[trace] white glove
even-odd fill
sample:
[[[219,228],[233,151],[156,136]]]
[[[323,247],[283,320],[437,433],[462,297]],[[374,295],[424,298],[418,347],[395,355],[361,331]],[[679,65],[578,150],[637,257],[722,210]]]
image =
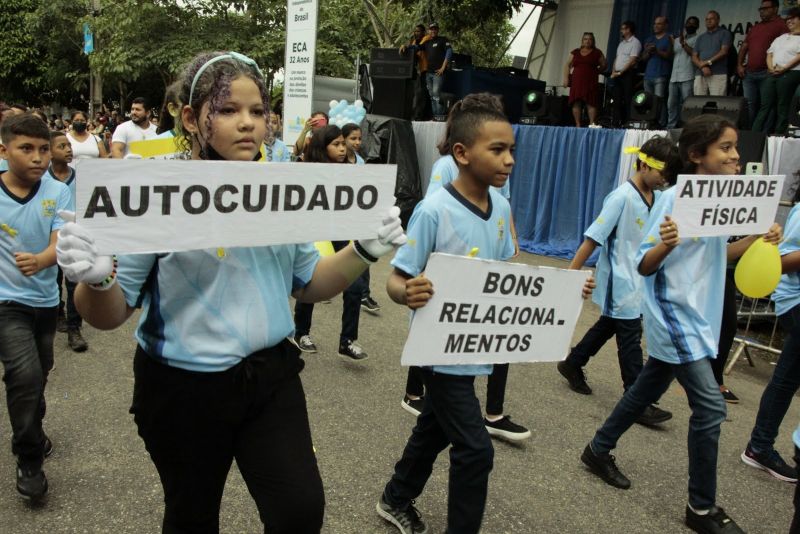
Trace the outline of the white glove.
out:
[[[402,227],[400,219],[400,209],[394,205],[388,212],[382,221],[382,225],[378,230],[378,239],[373,239],[354,241],[354,247],[356,252],[366,263],[370,264],[376,262],[382,256],[390,252],[397,246],[401,246],[406,243],[407,239]]]
[[[94,240],[88,231],[75,223],[75,213],[68,211],[59,211],[59,217],[68,222],[59,230],[56,248],[57,261],[65,275],[69,280],[77,283],[81,282],[91,284],[97,284],[105,280],[113,272],[113,260],[111,256],[98,256]]]
[[[133,153],[129,153],[122,158],[130,160],[133,159],[137,160],[141,160],[143,159],[141,155]]]

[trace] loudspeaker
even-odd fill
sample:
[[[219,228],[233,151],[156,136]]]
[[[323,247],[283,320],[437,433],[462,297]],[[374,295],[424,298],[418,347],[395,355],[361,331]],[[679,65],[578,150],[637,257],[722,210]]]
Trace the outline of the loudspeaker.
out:
[[[373,101],[370,113],[398,118],[408,120],[412,120],[413,106],[413,99],[416,80],[408,79],[378,78],[372,77],[373,93]]]
[[[746,100],[742,97],[712,96],[690,96],[684,102],[681,114],[681,118],[684,123],[693,118],[702,114],[715,114],[723,116],[735,124],[741,131],[750,127]]]
[[[565,118],[568,114],[568,97],[562,96],[549,95],[541,91],[534,90],[526,93],[523,99],[522,112],[520,120],[520,124],[530,124],[561,125],[565,124]]]
[[[372,48],[370,58],[370,76],[373,78],[377,77],[384,78],[412,78],[414,75],[414,55],[410,50],[406,50],[402,55],[397,49],[391,48]]]

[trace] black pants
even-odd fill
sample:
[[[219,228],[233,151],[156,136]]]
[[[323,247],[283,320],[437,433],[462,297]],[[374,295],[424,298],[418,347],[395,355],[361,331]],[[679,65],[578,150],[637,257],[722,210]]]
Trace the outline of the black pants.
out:
[[[430,96],[427,89],[426,80],[426,74],[424,73],[415,72],[416,77],[414,87],[413,110],[413,118],[418,121],[427,120],[432,116],[431,107]]]
[[[323,522],[324,498],[322,484],[312,444],[304,394],[299,374],[303,366],[296,347],[285,341],[277,346],[252,354],[231,369],[215,373],[192,372],[165,365],[149,356],[141,347],[137,348],[134,364],[135,384],[131,411],[145,445],[158,471],[163,486],[165,505],[163,533],[215,533],[219,531],[219,510],[225,482],[234,458],[257,507],[266,532],[275,533],[319,533]]]
[[[74,298],[74,294],[77,284],[64,277],[62,270],[58,266],[57,277],[57,286],[60,292],[62,281],[65,283],[67,296],[66,301],[66,322],[68,330],[79,330],[82,326],[82,318],[75,307]],[[65,301],[60,301],[58,311],[60,316],[64,313]]]
[[[361,301],[365,293],[365,287],[369,288],[369,268],[348,287],[343,291],[342,325],[340,333],[340,344],[358,339],[358,330],[359,326]],[[295,333],[297,337],[310,334],[314,304],[297,302],[294,309]],[[348,245],[349,241],[332,241],[333,248],[337,252]]]
[[[588,362],[603,346],[606,342],[616,335],[618,350],[618,358],[624,390],[627,390],[635,381],[643,369],[643,354],[641,346],[642,325],[640,319],[617,319],[603,315],[598,320],[587,332],[578,344],[573,348],[567,357],[567,361],[576,367],[584,367]]]
[[[789,534],[800,534],[800,484],[795,484],[794,502],[794,515]],[[800,471],[800,449],[796,445],[794,459],[799,473]]]
[[[53,365],[53,345],[56,327],[57,307],[37,308],[10,301],[0,302],[0,357],[4,370],[3,381],[5,385],[7,407],[12,430],[12,453],[19,456],[20,463],[41,465],[44,457],[44,435],[42,423],[46,410],[44,393],[49,372]]]
[[[474,391],[474,377],[442,374],[423,369],[421,373],[427,390],[424,406],[404,450],[401,460],[396,464],[394,473],[384,490],[385,501],[394,506],[404,508],[421,494],[432,471],[433,465],[439,453],[451,444],[448,495],[447,532],[453,534],[479,533],[486,501],[489,475],[493,467],[494,450],[488,433],[485,428],[479,402]]]
[[[486,413],[490,415],[503,415],[504,411],[504,402],[506,386],[509,368],[509,364],[494,364],[492,373],[488,376],[487,386]],[[414,396],[421,397],[424,395],[424,388],[422,368],[414,366],[409,367],[406,389],[406,393]]]
[[[726,277],[722,314],[722,319],[718,349],[718,353],[716,359],[712,360],[711,364],[715,379],[719,385],[724,385],[724,377],[723,372],[731,350],[738,326],[735,283],[732,272],[730,269]]]
[[[629,69],[614,80],[613,94],[614,102],[614,124],[618,126],[623,126],[629,120],[629,111],[632,99],[635,80],[635,74],[633,69]]]

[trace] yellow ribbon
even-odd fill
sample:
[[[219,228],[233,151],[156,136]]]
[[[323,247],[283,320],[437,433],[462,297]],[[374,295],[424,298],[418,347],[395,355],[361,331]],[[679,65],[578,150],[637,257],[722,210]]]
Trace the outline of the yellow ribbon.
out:
[[[628,147],[624,149],[624,154],[637,154],[639,160],[646,164],[653,169],[659,171],[663,171],[665,167],[665,162],[656,159],[642,152],[640,147]]]

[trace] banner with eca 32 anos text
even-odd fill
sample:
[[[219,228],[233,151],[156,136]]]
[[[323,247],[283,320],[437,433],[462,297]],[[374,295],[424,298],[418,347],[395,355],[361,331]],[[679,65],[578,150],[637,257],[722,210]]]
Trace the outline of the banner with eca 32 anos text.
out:
[[[434,295],[424,307],[415,310],[401,360],[402,365],[432,366],[437,365],[559,361],[566,357],[583,303],[582,288],[590,272],[494,261],[435,253],[429,259],[424,273],[434,286]]]
[[[77,159],[76,210],[77,222],[93,235],[99,254],[170,252],[221,247],[244,247],[320,241],[375,238],[383,218],[395,201],[396,165],[364,165],[274,163],[267,165],[254,162],[155,160]]]
[[[674,205],[671,217],[677,225],[679,237],[685,238],[761,234],[766,233],[775,221],[778,205],[781,198],[785,176],[781,175],[732,175],[728,176],[706,175],[679,175],[677,180]]]
[[[284,76],[283,111],[283,142],[288,146],[293,146],[307,119],[311,116],[313,103],[318,7],[318,0],[287,0],[287,13]]]

